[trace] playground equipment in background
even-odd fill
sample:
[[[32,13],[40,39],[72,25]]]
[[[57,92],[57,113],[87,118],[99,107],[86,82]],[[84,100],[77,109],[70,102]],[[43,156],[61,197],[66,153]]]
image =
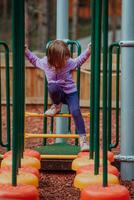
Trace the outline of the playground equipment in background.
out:
[[[6,135],[7,137],[6,138],[7,140],[5,144],[3,143],[2,138],[2,113],[1,96],[1,77],[2,79],[1,74],[1,64],[0,67],[0,144],[2,147],[6,147],[8,151],[10,150],[11,146],[10,140],[11,142],[10,133],[10,128],[11,130],[10,123],[10,81],[9,64],[9,49],[7,43],[3,41],[0,41],[0,47],[4,47],[5,53],[5,62],[6,70],[5,74],[6,78],[6,127],[7,125]],[[0,55],[0,65],[1,63],[1,53]]]
[[[118,125],[116,131],[116,144],[114,145],[111,144],[111,112],[109,112],[108,115],[109,118],[107,118],[107,98],[109,97],[108,106],[109,110],[111,111],[111,73],[112,61],[109,65],[109,89],[107,86],[107,71],[108,57],[107,59],[108,51],[108,6],[109,0],[99,1],[94,0],[92,3],[92,34],[91,36],[92,42],[91,79],[91,106],[90,129],[90,153],[89,158],[85,157],[81,157],[74,160],[72,164],[72,169],[76,170],[82,166],[85,166],[87,171],[77,174],[74,180],[74,186],[82,190],[81,196],[81,200],[97,200],[97,199],[101,200],[112,199],[129,200],[130,198],[128,190],[124,187],[118,185],[119,183],[118,177],[112,174],[108,174],[107,171],[109,171],[108,167],[107,154],[107,150],[117,146],[119,137],[118,134]],[[103,35],[103,95],[103,108],[102,106],[103,114],[102,122],[103,126],[103,164],[101,163],[100,156],[100,140],[99,142],[100,134],[99,135],[100,127],[100,122],[99,118],[100,112],[100,67],[101,55],[100,57],[101,51],[101,25],[102,23]],[[117,51],[117,67],[118,65],[117,71],[118,75],[117,76],[117,82],[119,85],[119,45]],[[119,104],[116,104],[117,108],[116,117],[116,121],[119,122]],[[94,174],[88,171],[93,164],[93,157],[94,159]],[[119,88],[118,86],[116,95],[119,96]],[[101,174],[99,171],[102,164],[103,168]],[[107,88],[110,90],[107,96]],[[107,133],[107,127],[109,131],[109,136]],[[112,60],[111,57],[112,54],[110,54],[110,61]],[[115,99],[119,102],[119,98]],[[110,121],[107,124],[107,119]],[[113,45],[109,48],[112,49]],[[109,137],[107,142],[107,136]],[[123,193],[120,195],[121,191]]]
[[[44,133],[43,134],[39,134],[25,133],[25,137],[26,139],[31,138],[44,138],[43,146],[37,148],[35,149],[41,153],[41,158],[56,159],[72,159],[76,158],[79,151],[80,151],[77,140],[79,137],[79,135],[77,134],[72,134],[71,131],[71,125],[70,127],[71,121],[71,114],[58,114],[52,117],[44,114],[33,113],[27,112],[25,114],[25,118],[30,117],[36,117],[43,118],[44,120],[44,125],[43,129]],[[55,117],[68,118],[69,120],[68,133],[64,134],[54,134],[53,131],[53,126],[54,118],[57,118]],[[46,145],[46,138],[74,138],[75,140],[75,145],[71,145],[63,143],[58,143],[50,145]],[[74,48],[77,49],[77,54],[80,55],[81,51],[81,47],[78,41],[69,40],[65,40],[66,44],[67,43],[71,53],[71,56],[73,56],[74,50]],[[47,109],[48,103],[48,95],[47,82],[45,78],[45,88],[44,95],[45,93],[44,100],[44,113]],[[78,95],[80,95],[80,68],[78,68],[77,73],[77,85]],[[48,129],[47,124],[47,118],[50,117],[51,117],[51,121],[50,132],[53,134],[47,134]],[[82,113],[83,117],[85,118],[89,118],[91,114],[87,113]],[[50,44],[51,44],[52,41],[49,41],[46,47],[46,55]],[[60,156],[58,152],[62,152]],[[89,137],[89,134],[87,134],[87,137]]]
[[[12,0],[12,8],[13,14],[12,18],[13,46],[13,122],[12,145],[12,154],[8,156],[2,160],[1,166],[0,181],[0,199],[18,199],[22,200],[26,199],[33,200],[38,200],[38,191],[36,187],[38,186],[38,170],[40,167],[40,160],[34,157],[27,156],[23,155],[24,149],[24,90],[24,33],[24,0],[20,0],[18,3],[16,0]],[[9,83],[9,51],[6,43],[1,41],[0,44],[4,46],[6,51],[6,55],[7,89],[8,93],[7,100],[8,100],[7,107],[10,114],[10,106]],[[9,122],[7,122],[9,130],[7,133],[7,144],[3,144],[2,139],[2,134],[0,138],[1,145],[6,147],[10,150],[10,116],[9,114],[8,118]],[[38,169],[30,169],[32,165]],[[23,169],[20,168],[23,166]],[[34,155],[35,157],[35,152]]]
[[[108,94],[108,136],[109,140],[108,145],[110,150],[118,145],[119,137],[119,86],[119,63],[120,55],[119,46],[118,44],[117,52],[116,77],[116,144],[114,145],[111,144],[112,132],[111,133],[112,128],[111,124],[112,114],[111,109],[112,109],[111,105],[112,89],[112,53],[113,47],[117,46],[117,44],[112,44],[109,49],[109,69],[108,73],[109,77]],[[25,112],[25,117],[35,117],[44,118],[44,129],[42,130],[46,131],[42,134],[40,134],[25,133],[25,137],[28,139],[29,138],[76,138],[80,137],[76,134],[54,134],[53,131],[53,126],[54,118],[59,117],[67,118],[71,118],[71,114],[58,114],[53,117],[49,116],[47,116],[44,114],[35,113]],[[72,147],[72,145],[67,147],[67,152],[64,151],[65,155],[59,155],[55,156],[58,151],[62,152],[61,144],[57,145],[59,144],[53,144],[52,146],[51,144],[52,150],[48,151],[48,149],[50,145],[39,147],[36,150],[45,155],[41,155],[42,158],[55,159],[74,159],[79,151],[79,149],[77,150],[75,156]],[[73,51],[74,45],[78,48],[78,56],[81,51],[81,47],[77,41],[66,40],[67,44],[72,46],[70,47],[71,51],[71,55],[73,55]],[[44,111],[46,111],[48,103],[48,97],[47,82],[45,78],[45,90],[44,95],[45,93],[44,100]],[[47,117],[51,117],[51,121],[50,132],[53,134],[46,134],[48,129],[47,128]],[[77,78],[77,85],[79,93],[80,93],[80,82],[79,84],[80,78],[80,71],[78,71]],[[90,155],[92,158],[93,140],[93,134],[91,134],[90,147],[91,150]],[[91,118],[90,113],[82,113],[83,117],[86,118]],[[91,108],[90,108],[92,113],[92,93],[94,89],[93,87],[92,89],[92,82],[91,83]],[[73,155],[67,155],[70,148],[72,149],[72,151]],[[50,45],[51,41],[47,44],[46,51],[46,53]],[[92,68],[91,79],[92,81],[93,76],[93,70]],[[91,125],[90,123],[91,129],[91,133],[92,131],[92,118],[91,120]],[[70,124],[69,126],[68,133],[70,130]],[[46,140],[44,140],[44,144],[46,144]],[[78,146],[74,146],[75,150]],[[63,148],[65,148],[65,144],[64,143]],[[60,145],[60,149],[59,146],[59,145]]]
[[[100,1],[92,0],[92,57],[91,64],[92,62],[91,71],[91,104],[90,127],[90,159],[86,157],[78,159],[87,164],[87,171],[90,167],[93,169],[90,165],[95,155],[94,176],[87,172],[77,174],[74,183],[76,187],[83,189],[81,195],[81,200],[96,199],[104,200],[105,199],[110,199],[114,200],[118,195],[118,199],[125,200],[129,200],[129,192],[125,187],[118,185],[108,185],[108,177],[110,177],[110,183],[114,184],[118,184],[118,180],[117,176],[107,174],[107,168],[110,172],[110,167],[107,166],[107,150],[112,148],[118,145],[118,127],[116,130],[116,145],[111,145],[111,131],[109,131],[109,135],[108,146],[107,143],[107,55],[108,43],[107,39],[108,29],[108,0]],[[24,0],[16,1],[18,0],[12,0],[13,4],[13,63],[14,61],[13,68],[13,146],[12,153],[10,152],[6,155],[2,162],[2,167],[0,177],[0,199],[15,199],[16,197],[22,200],[27,199],[38,200],[38,192],[35,186],[39,185],[37,176],[34,172],[40,168],[40,163],[39,159],[35,158],[35,154],[31,157],[23,156],[24,148],[24,84],[24,15]],[[99,113],[100,109],[99,105],[100,99],[100,58],[101,36],[101,26],[102,6],[103,4],[103,157],[103,175],[98,173],[100,169],[99,162],[100,164],[99,139]],[[21,161],[26,158],[27,158],[26,162],[37,161],[33,164],[37,169],[30,173],[29,166],[32,164],[29,164],[27,170],[22,171],[28,165]],[[22,184],[32,184],[32,186],[17,186],[17,181]],[[47,119],[45,116],[44,120],[45,124],[44,133],[47,133],[46,123]],[[118,103],[116,117],[118,123],[119,105]],[[102,184],[103,181],[103,186],[96,186],[96,183]],[[1,184],[8,184],[12,182],[12,186]],[[117,90],[117,97],[119,94],[119,87]],[[25,195],[22,195],[22,190],[25,191]],[[27,179],[28,175],[30,178],[30,183]],[[48,97],[48,91],[46,94],[46,100]],[[42,133],[39,137],[45,137]],[[74,138],[78,138],[78,135],[74,135]],[[90,184],[94,186],[84,187]],[[117,47],[118,56],[119,54],[119,48]],[[45,111],[47,108],[47,104],[45,104]],[[25,137],[30,137],[27,133]],[[119,77],[119,67],[118,69],[118,75]],[[118,77],[117,79],[117,83],[119,83]],[[111,107],[109,102],[109,104],[109,110]],[[37,114],[29,114],[34,116]],[[120,61],[117,58],[117,63]],[[18,169],[23,166],[23,169]],[[44,116],[38,116],[43,118]],[[68,117],[72,117],[69,114]],[[51,129],[53,133],[53,128],[51,128]],[[54,134],[53,137],[57,137]],[[65,144],[63,148],[66,148]],[[109,92],[110,97],[111,92]],[[111,127],[110,123],[109,127]],[[7,172],[8,168],[9,172]],[[53,118],[52,123],[53,125]]]

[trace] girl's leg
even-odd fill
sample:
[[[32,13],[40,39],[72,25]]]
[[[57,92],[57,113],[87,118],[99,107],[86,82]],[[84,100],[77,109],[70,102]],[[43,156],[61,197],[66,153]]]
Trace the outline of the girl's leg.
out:
[[[84,122],[80,109],[78,95],[78,93],[76,92],[70,94],[66,94],[66,101],[69,107],[70,112],[72,115],[75,123],[76,129],[78,133],[80,136],[79,141],[81,149],[81,151],[89,151],[89,146],[86,141],[86,134]]]
[[[51,98],[53,103],[58,105],[59,104],[61,103],[63,98],[64,98],[64,93],[61,88],[60,88],[58,84],[52,83],[48,85],[48,89],[50,97]]]
[[[50,115],[51,115],[51,116],[56,114],[60,112],[61,110],[62,102],[61,104],[63,97],[64,99],[64,93],[60,87],[59,88],[58,84],[54,84],[52,83],[48,85],[48,89],[50,97],[53,103],[53,105],[49,108],[51,109],[48,109],[45,113],[45,114]]]
[[[78,96],[77,92],[73,92],[75,93],[67,94],[66,95],[66,101],[69,107],[70,112],[72,115],[75,123],[76,129],[79,135],[80,134],[85,134],[85,128],[84,121],[82,117],[80,109]]]

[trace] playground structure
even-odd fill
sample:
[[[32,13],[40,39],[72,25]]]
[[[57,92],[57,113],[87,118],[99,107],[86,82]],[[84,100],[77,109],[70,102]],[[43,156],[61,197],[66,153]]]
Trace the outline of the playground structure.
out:
[[[123,41],[119,43],[113,43],[109,49],[109,59],[107,58],[108,52],[108,0],[98,1],[93,0],[92,3],[92,46],[91,69],[91,86],[90,109],[90,114],[83,114],[84,117],[90,117],[90,155],[87,153],[79,154],[80,158],[73,160],[72,166],[73,170],[78,170],[74,182],[74,186],[82,190],[81,195],[81,200],[96,199],[115,199],[118,195],[118,199],[125,200],[130,199],[129,194],[126,188],[119,185],[118,174],[118,170],[114,168],[107,162],[110,158],[107,151],[118,146],[119,140],[119,128],[118,124],[119,120],[119,69],[120,47],[134,47],[134,41]],[[26,150],[24,148],[24,144],[25,138],[36,137],[40,137],[45,138],[49,137],[58,138],[78,138],[78,134],[47,134],[47,118],[44,114],[32,113],[24,113],[25,109],[24,102],[25,104],[24,61],[24,1],[22,0],[18,2],[13,0],[13,128],[12,151],[5,154],[1,164],[0,185],[0,199],[15,199],[17,195],[15,191],[20,191],[20,199],[38,199],[38,192],[36,188],[38,185],[38,171],[40,167],[40,154],[34,151]],[[111,139],[111,80],[112,55],[112,51],[115,47],[117,51],[117,87],[116,96],[117,94],[116,103],[116,120],[117,124],[116,129],[116,140],[115,144],[112,144]],[[24,133],[24,122],[25,117],[32,117],[30,116],[44,118],[44,134],[34,134]],[[99,120],[100,106],[100,64],[101,46],[103,46],[103,108],[103,147],[102,152],[100,152],[99,131],[100,124]],[[59,156],[55,155],[41,156],[42,158],[73,159],[77,156],[79,150],[77,144],[77,139],[75,147],[78,152],[74,155],[61,155]],[[3,144],[1,136],[1,145],[10,150],[10,123],[9,126],[9,130],[7,133],[7,143]],[[45,80],[45,95],[44,112],[47,108],[48,94],[47,87],[47,83]],[[5,42],[1,42],[0,45],[4,45],[6,49],[6,63],[8,67],[8,48]],[[67,40],[68,44],[71,45],[70,49],[73,53],[73,44],[78,45],[76,41]],[[61,117],[71,118],[71,114],[59,114],[54,117]],[[101,24],[103,21],[103,45],[101,45]],[[9,91],[7,94],[7,109],[9,106]],[[9,81],[8,68],[7,66],[7,85],[9,85]],[[78,83],[80,82],[80,71],[78,71]],[[109,61],[109,70],[107,71],[107,67],[108,59]],[[44,138],[44,144],[47,149],[46,141]],[[25,189],[25,196],[21,196]],[[12,186],[6,185],[12,182]],[[51,125],[53,128],[53,117]],[[107,83],[107,73],[109,78]],[[120,156],[115,157],[120,160]],[[100,159],[100,153],[103,160]],[[32,157],[28,157],[28,155],[32,155]],[[100,169],[102,173],[98,173]],[[80,171],[84,171],[84,173],[80,173]],[[80,86],[78,85],[78,92]],[[107,86],[108,88],[108,95],[107,92]],[[78,53],[80,55],[80,49]],[[103,7],[103,13],[102,10],[102,5]],[[100,184],[97,186],[93,185]]]

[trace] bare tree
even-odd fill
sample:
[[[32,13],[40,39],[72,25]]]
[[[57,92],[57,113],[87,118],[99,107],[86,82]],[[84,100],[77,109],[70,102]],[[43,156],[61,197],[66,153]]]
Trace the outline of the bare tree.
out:
[[[117,22],[116,9],[116,1],[115,0],[111,0],[110,2],[111,6],[110,4],[111,8],[111,16],[112,14],[111,18],[112,18],[111,22],[112,32],[112,41],[115,41],[116,39],[116,34]]]
[[[8,4],[7,0],[3,0],[3,7],[2,20],[2,27],[4,35],[3,33],[2,35],[2,39],[5,40],[6,40],[6,34],[5,34],[7,31],[7,26],[8,14],[7,16],[8,11],[7,13]]]
[[[30,42],[29,31],[29,21],[28,8],[28,0],[26,0],[25,3],[25,41],[28,46],[30,46]]]
[[[49,3],[48,5],[49,1],[47,0],[39,0],[38,7],[38,31],[39,47],[42,51],[44,49],[44,45],[45,45],[48,39],[48,23],[49,9],[48,11]]]
[[[48,4],[49,8],[49,20],[50,18],[48,25],[48,39],[50,39],[50,40],[55,38],[56,36],[56,4],[57,0],[49,0],[49,6]]]
[[[73,0],[73,10],[72,23],[72,38],[75,40],[77,36],[77,32],[78,18],[78,0]]]

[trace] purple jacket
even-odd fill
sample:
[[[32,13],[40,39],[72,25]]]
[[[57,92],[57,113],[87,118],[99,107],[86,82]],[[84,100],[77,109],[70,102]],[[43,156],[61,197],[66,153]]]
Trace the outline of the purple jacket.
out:
[[[53,69],[55,68],[50,67],[48,62],[47,60],[47,56],[44,57],[40,59],[41,58],[39,58],[29,50],[25,53],[25,54],[27,58],[30,62],[31,63],[36,67],[42,69],[45,73],[48,83],[48,84],[53,83],[59,84],[59,85],[63,90],[64,92],[68,94],[77,91],[77,89],[74,80],[72,79],[72,75],[71,71],[75,69],[80,67],[89,57],[90,56],[90,52],[89,49],[86,49],[81,55],[74,59],[70,58],[67,61],[66,65],[62,68],[60,72],[57,72]]]

